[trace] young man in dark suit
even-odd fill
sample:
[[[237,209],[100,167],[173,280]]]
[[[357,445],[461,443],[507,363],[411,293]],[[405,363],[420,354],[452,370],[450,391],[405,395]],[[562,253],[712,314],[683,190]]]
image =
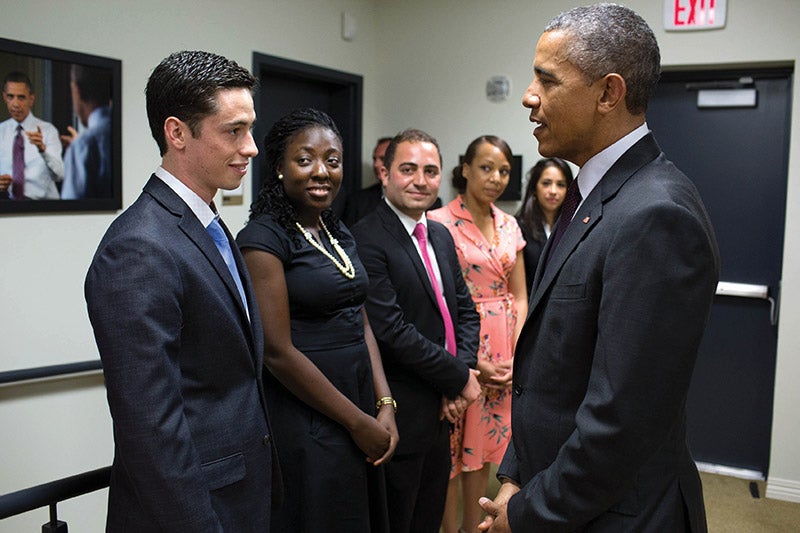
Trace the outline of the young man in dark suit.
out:
[[[570,10],[551,21],[537,44],[533,80],[524,97],[541,155],[565,158],[582,168],[571,188],[573,209],[569,213],[570,190],[560,217],[538,263],[526,322],[516,346],[513,384],[512,441],[497,475],[503,483],[495,501],[480,499],[489,516],[480,529],[493,532],[575,531],[704,532],[706,528],[701,482],[686,443],[685,402],[692,373],[718,279],[719,257],[714,232],[695,186],[663,155],[645,121],[646,106],[660,74],[660,56],[654,33],[640,16],[621,5],[602,4]]]
[[[178,52],[163,60],[151,74],[146,91],[148,119],[163,160],[135,203],[113,222],[99,246],[86,277],[85,290],[89,313],[103,365],[108,401],[114,424],[115,454],[110,484],[107,530],[121,531],[269,531],[270,516],[272,451],[262,387],[263,334],[252,288],[241,256],[217,214],[212,200],[219,189],[237,188],[257,150],[250,131],[255,119],[252,92],[256,81],[246,69],[223,57],[203,52]]]
[[[479,318],[461,272],[452,238],[443,225],[426,219],[425,212],[437,198],[441,177],[441,158],[437,143],[430,135],[418,130],[407,130],[394,137],[387,148],[381,173],[386,199],[351,229],[357,241],[359,255],[369,275],[370,283],[366,307],[371,326],[379,345],[386,375],[397,404],[396,420],[401,441],[393,458],[386,466],[391,533],[438,533],[443,513],[450,468],[448,421],[456,420],[481,391],[475,373],[479,335]]]

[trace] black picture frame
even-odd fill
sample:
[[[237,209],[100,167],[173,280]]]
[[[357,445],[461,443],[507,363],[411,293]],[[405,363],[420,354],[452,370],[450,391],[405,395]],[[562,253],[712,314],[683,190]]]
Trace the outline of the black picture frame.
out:
[[[36,97],[32,111],[35,116],[53,124],[61,135],[66,134],[68,125],[80,130],[78,117],[73,105],[70,84],[72,65],[97,68],[104,79],[110,79],[111,156],[111,191],[76,199],[28,199],[20,200],[0,199],[0,215],[18,213],[34,213],[115,211],[122,208],[122,145],[121,128],[122,64],[120,60],[7,39],[0,37],[0,85],[10,71],[20,71],[26,73],[31,79]],[[0,123],[10,117],[4,98],[0,108]],[[62,148],[62,157],[67,150]]]

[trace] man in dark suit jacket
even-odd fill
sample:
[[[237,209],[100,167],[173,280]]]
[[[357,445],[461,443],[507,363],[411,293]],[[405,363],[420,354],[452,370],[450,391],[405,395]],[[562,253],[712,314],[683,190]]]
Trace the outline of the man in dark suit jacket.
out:
[[[441,176],[441,158],[436,140],[420,130],[406,130],[394,138],[387,149],[381,173],[386,199],[351,229],[357,241],[359,255],[369,275],[370,283],[366,307],[370,323],[378,342],[387,378],[397,405],[396,418],[400,439],[396,453],[386,467],[391,532],[396,533],[438,532],[443,513],[450,468],[448,420],[454,421],[481,392],[473,369],[476,364],[479,338],[479,318],[461,272],[452,238],[444,225],[425,219],[425,211],[437,197]],[[455,347],[447,346],[445,320],[421,255],[419,239],[411,235],[417,224],[427,225],[428,252],[440,287],[455,331]]]
[[[212,201],[219,188],[230,189],[237,187],[257,149],[249,130],[255,120],[252,93],[255,81],[247,70],[222,57],[202,52],[180,52],[167,57],[152,73],[146,89],[148,117],[163,160],[135,203],[114,221],[101,242],[87,275],[84,291],[104,370],[108,401],[114,424],[115,454],[110,485],[107,524],[108,531],[199,531],[236,532],[269,530],[272,454],[261,376],[263,339],[255,296],[237,246],[229,246],[231,267],[223,258],[224,242],[233,243],[228,230],[218,225],[222,243],[216,245],[205,226],[218,223]]]
[[[553,19],[538,42],[534,64],[535,77],[524,97],[542,155],[562,157],[582,167],[576,181],[583,201],[571,221],[566,206],[541,256],[529,308],[529,314],[516,347],[513,384],[512,441],[497,474],[503,483],[495,501],[480,499],[489,516],[480,527],[485,531],[604,531],[656,532],[707,531],[700,479],[686,443],[685,404],[691,376],[718,279],[719,255],[712,227],[693,183],[664,157],[645,122],[646,105],[659,77],[660,56],[654,35],[643,19],[627,8],[607,4],[574,9]],[[558,243],[559,228],[566,230]]]

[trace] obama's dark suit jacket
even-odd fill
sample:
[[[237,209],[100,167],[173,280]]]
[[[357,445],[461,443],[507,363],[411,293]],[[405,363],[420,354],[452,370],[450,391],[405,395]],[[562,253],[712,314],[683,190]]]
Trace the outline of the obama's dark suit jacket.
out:
[[[701,484],[686,442],[685,405],[689,384],[718,279],[719,257],[713,229],[694,185],[664,155],[650,133],[629,149],[608,171],[577,212],[545,268],[540,260],[529,306],[529,314],[516,346],[513,383],[512,440],[498,473],[523,486],[507,504],[513,533],[548,531],[626,531],[647,532],[706,531]],[[550,240],[541,255],[547,257]]]

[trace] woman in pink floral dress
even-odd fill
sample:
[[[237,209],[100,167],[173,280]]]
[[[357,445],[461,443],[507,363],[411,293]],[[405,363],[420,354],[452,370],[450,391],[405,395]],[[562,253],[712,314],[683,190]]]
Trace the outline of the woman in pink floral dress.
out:
[[[477,499],[485,495],[491,462],[499,465],[510,439],[511,385],[514,346],[527,313],[527,294],[522,253],[525,243],[515,218],[499,209],[493,204],[507,186],[511,169],[512,153],[506,142],[496,136],[477,137],[469,146],[462,165],[453,170],[453,185],[462,193],[444,207],[428,213],[428,217],[446,225],[453,236],[465,280],[481,318],[480,346],[478,356],[479,379],[483,386],[483,395],[468,408],[463,419],[456,423],[451,434],[451,477],[442,528],[444,533],[475,532],[483,514]],[[462,484],[464,509],[460,529],[457,524],[458,479]]]

